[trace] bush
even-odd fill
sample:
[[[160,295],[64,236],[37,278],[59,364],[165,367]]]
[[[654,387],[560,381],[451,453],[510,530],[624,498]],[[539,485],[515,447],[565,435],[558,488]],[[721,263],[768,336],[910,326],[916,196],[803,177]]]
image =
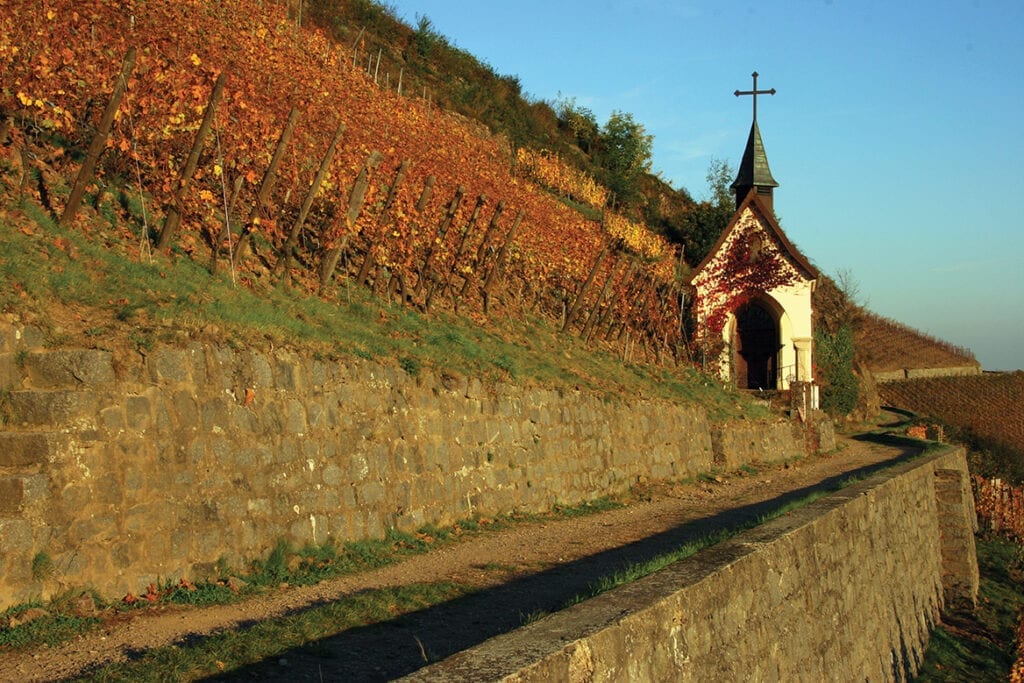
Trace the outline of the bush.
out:
[[[815,345],[818,380],[822,387],[821,408],[832,415],[847,415],[856,408],[860,394],[858,381],[853,370],[854,347],[852,330],[848,325],[844,325],[833,335],[819,330],[815,335]]]

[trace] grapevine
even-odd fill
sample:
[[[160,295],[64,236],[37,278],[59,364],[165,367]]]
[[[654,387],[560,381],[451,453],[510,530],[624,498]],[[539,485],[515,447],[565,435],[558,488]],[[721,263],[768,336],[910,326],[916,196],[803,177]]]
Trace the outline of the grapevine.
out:
[[[125,56],[133,49],[137,57],[95,172],[93,186],[136,177],[153,224],[165,226],[158,242],[162,254],[229,254],[254,284],[266,269],[289,270],[290,280],[330,297],[334,279],[353,277],[382,289],[399,281],[409,303],[425,307],[433,278],[436,298],[475,309],[526,304],[558,317],[563,300],[573,300],[596,321],[586,332],[596,337],[597,320],[609,313],[608,329],[627,330],[651,346],[676,343],[679,309],[671,306],[675,254],[663,239],[620,217],[592,221],[557,200],[530,179],[512,176],[513,160],[498,138],[477,132],[427,102],[380,87],[320,29],[294,26],[282,4],[252,0],[184,0],[172,3],[141,3],[130,0],[3,0],[0,16],[0,113],[13,121],[15,147],[64,145],[78,151],[89,145]],[[584,175],[573,176],[557,157],[536,161],[538,183],[556,182],[571,195],[596,206],[606,201],[605,191]],[[611,238],[633,253],[649,284],[629,306],[621,305],[632,279],[621,275],[613,259],[593,270],[593,263]],[[447,205],[461,186],[467,198],[451,218],[453,229],[439,231]],[[74,154],[64,154],[57,171],[70,178],[78,171]],[[287,145],[278,144],[292,109],[300,113]],[[346,133],[332,155],[324,154],[341,125]],[[476,197],[488,197],[470,224]],[[86,230],[88,220],[68,221]],[[235,180],[230,200],[227,179]],[[279,152],[279,165],[267,172]]]

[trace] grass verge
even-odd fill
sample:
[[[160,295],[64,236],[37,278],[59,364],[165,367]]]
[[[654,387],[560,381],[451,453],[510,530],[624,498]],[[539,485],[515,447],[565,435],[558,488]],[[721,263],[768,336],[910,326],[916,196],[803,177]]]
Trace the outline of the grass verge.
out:
[[[173,645],[150,650],[134,661],[111,665],[87,673],[81,680],[101,682],[118,681],[189,681],[208,677],[256,663],[311,644],[351,628],[389,621],[403,614],[457,598],[470,592],[467,587],[455,583],[441,582],[365,591],[327,604],[318,605],[287,616],[263,621],[244,629],[219,633],[187,646]]]
[[[714,420],[766,417],[767,410],[742,394],[694,370],[625,362],[607,350],[584,344],[576,335],[562,334],[553,322],[525,311],[503,311],[486,320],[437,310],[428,314],[374,295],[367,289],[340,281],[322,297],[295,286],[284,285],[257,271],[232,278],[223,266],[212,275],[203,254],[178,252],[153,258],[140,250],[139,239],[123,226],[94,223],[74,229],[61,228],[40,206],[25,201],[0,214],[0,310],[15,313],[47,330],[52,341],[100,348],[116,342],[146,352],[161,344],[179,344],[198,339],[238,346],[252,345],[296,348],[328,359],[363,358],[396,363],[413,377],[425,370],[489,380],[588,390],[618,401],[641,396],[702,405]]]

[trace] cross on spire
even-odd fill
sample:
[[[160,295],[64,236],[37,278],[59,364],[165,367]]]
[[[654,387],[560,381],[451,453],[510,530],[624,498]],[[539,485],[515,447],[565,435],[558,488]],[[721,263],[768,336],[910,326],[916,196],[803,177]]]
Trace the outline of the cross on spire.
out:
[[[777,91],[773,88],[766,90],[757,90],[757,80],[759,75],[756,71],[752,73],[753,83],[753,90],[745,91],[735,90],[734,95],[738,97],[742,95],[751,95],[753,98],[753,120],[756,124],[757,118],[757,96],[760,94],[774,95]]]

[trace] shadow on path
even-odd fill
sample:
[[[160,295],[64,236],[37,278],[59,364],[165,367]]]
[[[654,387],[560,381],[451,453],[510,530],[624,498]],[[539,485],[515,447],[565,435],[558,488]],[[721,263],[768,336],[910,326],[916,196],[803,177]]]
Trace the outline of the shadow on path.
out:
[[[921,442],[883,434],[864,434],[853,438],[876,443],[895,449],[893,458],[843,473],[763,502],[746,505],[693,521],[636,542],[599,553],[407,615],[382,623],[348,630],[214,679],[224,681],[256,680],[381,681],[398,677],[523,625],[525,616],[557,610],[604,576],[631,565],[642,563],[714,532],[746,524],[812,492],[836,489],[852,476],[861,478],[919,455]]]

